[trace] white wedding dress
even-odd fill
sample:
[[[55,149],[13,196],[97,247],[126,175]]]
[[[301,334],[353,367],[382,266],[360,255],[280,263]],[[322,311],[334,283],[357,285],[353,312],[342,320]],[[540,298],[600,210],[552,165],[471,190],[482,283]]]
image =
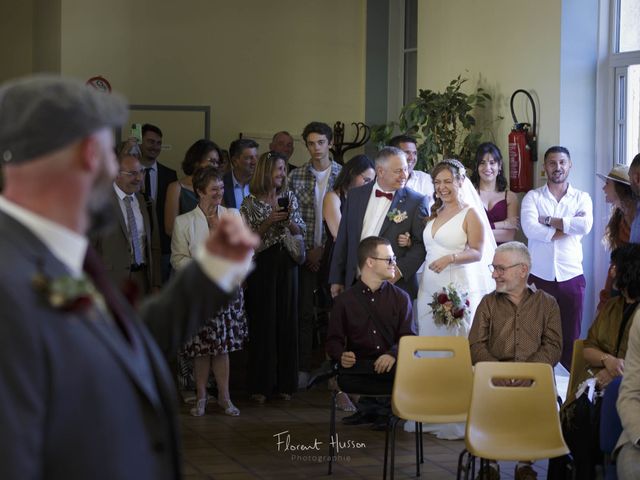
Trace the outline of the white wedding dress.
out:
[[[418,336],[467,336],[477,307],[484,295],[496,289],[488,266],[493,260],[496,244],[487,221],[485,226],[486,214],[474,204],[480,201],[476,191],[471,186],[472,192],[467,189],[463,198],[467,206],[438,228],[434,236],[433,228],[434,218],[425,225],[423,236],[426,253],[425,268],[417,297],[417,312]],[[428,304],[432,301],[434,293],[451,283],[460,291],[467,292],[470,305],[469,319],[457,327],[448,327],[436,325],[433,320],[432,311]],[[467,247],[467,235],[463,228],[464,220],[470,208],[475,208],[485,227],[484,243],[481,261],[465,264],[451,264],[438,274],[428,268],[432,262],[446,255],[459,254]],[[423,424],[423,431],[432,433],[442,439],[464,439],[465,423],[454,423],[452,424]],[[404,430],[414,432],[415,422],[405,422]]]

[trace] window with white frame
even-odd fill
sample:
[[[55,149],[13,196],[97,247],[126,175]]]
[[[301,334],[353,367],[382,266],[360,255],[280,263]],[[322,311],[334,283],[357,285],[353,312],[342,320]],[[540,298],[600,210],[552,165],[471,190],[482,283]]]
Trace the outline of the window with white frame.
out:
[[[417,17],[418,0],[405,0],[404,31],[404,47],[403,51],[404,57],[404,68],[403,103],[405,105],[416,97],[417,91]]]
[[[623,164],[629,164],[635,155],[640,152],[640,27],[640,0],[612,0],[612,25],[611,51],[609,61],[614,74],[614,158],[616,163]]]
[[[389,41],[388,86],[387,109],[388,120],[396,120],[403,106],[414,99],[417,94],[417,52],[418,30],[418,0],[389,0]]]

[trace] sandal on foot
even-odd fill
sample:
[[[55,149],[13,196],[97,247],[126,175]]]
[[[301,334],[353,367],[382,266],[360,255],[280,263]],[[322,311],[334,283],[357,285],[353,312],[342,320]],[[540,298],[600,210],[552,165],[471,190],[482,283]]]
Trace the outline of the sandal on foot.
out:
[[[204,399],[200,399],[196,401],[196,406],[190,409],[190,414],[193,416],[199,417],[204,415],[205,413],[206,408],[207,400],[205,397]]]
[[[240,410],[229,400],[224,401],[220,400],[222,401],[218,401],[218,405],[222,408],[224,409],[224,413],[227,415],[232,416],[239,416],[240,414]]]

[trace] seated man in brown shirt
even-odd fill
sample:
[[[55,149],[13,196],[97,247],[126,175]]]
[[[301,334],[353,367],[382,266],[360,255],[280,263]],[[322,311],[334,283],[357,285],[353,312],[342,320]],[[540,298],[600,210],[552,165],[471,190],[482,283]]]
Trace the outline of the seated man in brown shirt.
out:
[[[496,248],[493,262],[490,266],[497,290],[484,296],[477,309],[469,335],[472,362],[491,361],[534,362],[548,363],[553,367],[560,360],[562,344],[560,313],[556,300],[550,295],[527,284],[532,259],[527,248],[523,243],[513,241],[502,244]],[[520,462],[516,468],[515,480],[533,479],[537,478],[530,462]],[[493,471],[483,478],[499,478],[497,465],[493,463],[489,466]],[[500,382],[503,385],[523,386],[525,381],[505,380]]]
[[[327,353],[331,359],[339,364],[338,375],[338,386],[346,392],[374,395],[390,395],[393,386],[394,370],[399,339],[405,335],[415,335],[411,302],[407,293],[389,282],[395,277],[395,257],[390,243],[387,239],[379,237],[368,237],[361,241],[358,248],[358,263],[361,275],[356,283],[335,299],[330,318],[326,346]],[[362,397],[358,403],[358,412],[342,421],[348,424],[373,423],[375,429],[385,429],[389,412],[389,400],[381,402],[369,397]]]

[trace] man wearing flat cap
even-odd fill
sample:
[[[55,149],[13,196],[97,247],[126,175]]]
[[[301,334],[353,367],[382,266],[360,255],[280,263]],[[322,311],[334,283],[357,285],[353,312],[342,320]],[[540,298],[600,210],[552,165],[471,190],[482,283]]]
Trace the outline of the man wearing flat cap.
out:
[[[34,76],[0,85],[0,154],[6,186],[0,199],[0,303],[0,478],[95,479],[173,479],[181,477],[176,395],[165,360],[221,305],[246,276],[256,238],[235,218],[224,218],[190,266],[180,271],[163,292],[141,307],[141,322],[106,276],[85,235],[92,220],[109,211],[112,182],[117,170],[111,128],[126,121],[127,110],[124,98],[95,91],[74,80],[53,76]]]

